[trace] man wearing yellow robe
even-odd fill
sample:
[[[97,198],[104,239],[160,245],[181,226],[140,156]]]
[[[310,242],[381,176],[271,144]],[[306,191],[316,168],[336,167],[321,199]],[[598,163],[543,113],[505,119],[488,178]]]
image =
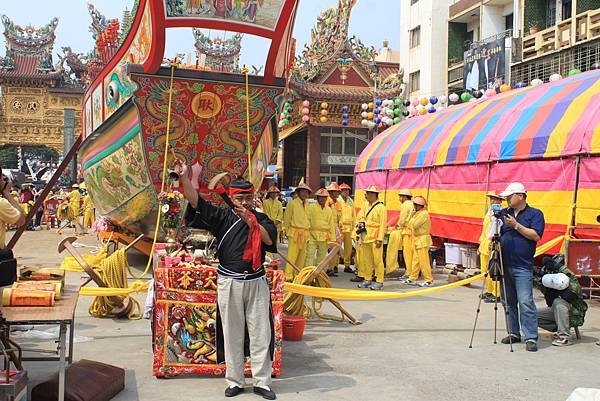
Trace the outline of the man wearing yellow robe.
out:
[[[369,288],[372,290],[381,290],[383,287],[384,274],[383,251],[383,242],[385,234],[387,230],[387,213],[386,208],[383,203],[379,201],[379,190],[374,186],[370,186],[365,189],[365,197],[369,205],[362,208],[357,220],[359,224],[364,223],[365,232],[360,233],[360,238],[362,255],[360,265],[364,275],[364,281],[358,285],[361,288]],[[375,276],[375,282],[370,281]]]
[[[312,266],[317,266],[326,256],[328,248],[327,243],[336,239],[336,221],[333,209],[327,205],[328,193],[323,187],[316,192],[317,203],[309,204],[308,211],[310,226],[310,233],[307,245],[307,265]]]
[[[490,192],[486,195],[490,200],[490,207],[483,217],[483,226],[479,241],[480,243],[478,250],[480,258],[480,264],[481,272],[483,273],[487,272],[488,265],[490,257],[490,250],[491,242],[494,233],[491,230],[493,216],[492,205],[495,204],[501,205],[504,199],[495,192]],[[486,302],[494,302],[499,295],[498,282],[494,282],[489,276],[484,280],[485,292],[482,299]]]
[[[343,248],[344,272],[353,273],[351,266],[350,268],[353,247],[352,242],[352,236],[355,223],[356,214],[352,200],[350,197],[350,185],[343,183],[339,186],[341,191],[341,199],[343,203],[342,211],[340,221],[341,230],[343,238]]]
[[[77,234],[78,230],[84,235],[86,231],[81,224],[80,220],[81,208],[81,195],[78,184],[72,184],[72,191],[65,196],[68,202],[68,209],[67,220],[70,220],[75,226],[75,234]]]
[[[309,235],[310,224],[308,214],[308,205],[307,201],[308,197],[312,191],[306,184],[302,183],[294,190],[297,195],[285,208],[283,227],[288,240],[288,250],[287,257],[298,269],[302,269],[305,265],[306,253],[306,247]],[[295,274],[292,266],[286,263],[285,271],[286,281],[293,281]]]
[[[409,278],[404,281],[407,284],[415,285],[421,273],[425,281],[417,284],[422,287],[428,287],[433,285],[433,279],[429,254],[429,249],[432,244],[432,240],[430,235],[431,223],[428,211],[426,210],[427,203],[424,197],[417,196],[412,199],[414,206],[415,213],[409,222],[409,226],[412,232],[413,238],[413,244],[412,267],[410,273]]]
[[[336,225],[336,240],[339,235],[341,240],[342,224],[342,214],[344,203],[340,196],[341,190],[337,183],[333,182],[328,186],[326,188],[329,196],[327,200],[327,205],[331,207],[333,211]],[[329,274],[337,275],[338,271],[339,259],[343,254],[341,248],[339,257],[332,259],[329,267],[334,270]]]
[[[83,204],[84,214],[83,225],[84,229],[91,228],[95,221],[94,207],[90,196],[88,192],[83,198]]]
[[[281,242],[280,241],[281,234],[283,222],[283,207],[281,202],[279,201],[278,196],[280,194],[280,190],[275,186],[271,186],[267,192],[267,198],[263,202],[263,210],[266,215],[274,222],[277,229],[277,243]]]
[[[404,255],[405,250],[403,248],[403,234],[414,211],[414,207],[412,201],[412,193],[410,189],[401,189],[398,194],[400,199],[401,207],[398,221],[391,231],[389,237],[386,258],[386,273],[389,273],[399,269],[398,252],[402,250]],[[405,264],[406,270],[404,274],[400,279],[405,279],[409,277],[410,270],[408,265]],[[410,256],[412,250],[408,250]]]

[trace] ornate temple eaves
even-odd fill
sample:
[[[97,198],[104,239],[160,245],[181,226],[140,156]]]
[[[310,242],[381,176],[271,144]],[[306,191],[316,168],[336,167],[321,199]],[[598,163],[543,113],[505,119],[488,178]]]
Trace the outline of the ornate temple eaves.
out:
[[[294,91],[297,98],[302,99],[338,101],[357,102],[369,102],[376,98],[386,99],[387,98],[394,98],[402,94],[402,88],[400,87],[375,91],[371,88],[367,87],[354,87],[339,85],[330,85],[306,83],[295,81],[290,81],[290,88]]]

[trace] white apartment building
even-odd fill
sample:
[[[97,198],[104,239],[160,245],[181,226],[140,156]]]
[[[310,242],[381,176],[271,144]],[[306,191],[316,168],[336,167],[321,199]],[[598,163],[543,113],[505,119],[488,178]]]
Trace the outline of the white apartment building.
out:
[[[446,57],[448,38],[447,22],[449,6],[453,4],[455,0],[401,0],[400,27],[400,64],[404,71],[404,78],[409,98],[435,95],[438,96],[446,93],[446,80],[447,66]]]

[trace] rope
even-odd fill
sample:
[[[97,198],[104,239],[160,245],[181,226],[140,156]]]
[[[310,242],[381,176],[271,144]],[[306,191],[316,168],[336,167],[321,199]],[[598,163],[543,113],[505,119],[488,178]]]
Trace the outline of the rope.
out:
[[[167,157],[169,145],[170,127],[171,119],[174,73],[177,64],[177,58],[171,64],[169,95],[167,115],[167,123],[165,137],[165,144],[163,160],[163,165],[161,187],[160,193],[164,191],[167,168]],[[150,255],[148,259],[146,267],[140,277],[146,276],[152,264],[152,256],[154,252],[154,248],[157,240],[160,223],[161,209],[159,206],[157,213],[157,217],[151,249],[150,250]]]
[[[311,317],[314,312],[318,315],[318,311],[322,305],[322,300],[318,298],[313,298],[312,303],[312,309],[305,300],[304,295],[291,292],[289,292],[284,295],[284,312],[289,315]],[[331,280],[322,270],[311,283],[307,283],[307,280],[316,268],[313,265],[302,269],[296,276],[293,282],[298,285],[315,285],[316,287],[327,288],[331,288]]]
[[[119,297],[125,306],[125,310],[115,312],[116,302],[114,302],[107,296],[97,296],[92,302],[89,308],[89,314],[94,317],[120,317],[125,316],[131,320],[135,320],[140,319],[142,315],[139,303],[133,298],[128,295],[123,297]],[[127,269],[128,265],[124,249],[120,249],[115,252],[100,262],[99,273],[103,281],[111,288],[119,288],[128,289]]]
[[[253,182],[252,177],[251,155],[252,149],[251,144],[250,121],[250,107],[249,96],[250,98],[249,91],[249,70],[245,66],[242,68],[242,72],[245,76],[245,82],[246,104],[246,123],[247,145],[246,143],[247,151],[248,175],[250,182]]]

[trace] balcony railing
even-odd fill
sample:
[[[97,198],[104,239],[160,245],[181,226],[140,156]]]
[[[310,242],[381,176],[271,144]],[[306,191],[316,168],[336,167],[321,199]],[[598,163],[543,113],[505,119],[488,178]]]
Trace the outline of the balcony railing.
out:
[[[549,54],[549,53],[594,39],[600,37],[600,9],[596,9],[587,11],[576,16],[559,22],[555,25],[538,32],[523,36],[522,49],[522,60],[526,60]]]
[[[462,61],[459,63],[457,63],[448,67],[448,85],[452,85],[452,84],[463,80],[464,62]]]

